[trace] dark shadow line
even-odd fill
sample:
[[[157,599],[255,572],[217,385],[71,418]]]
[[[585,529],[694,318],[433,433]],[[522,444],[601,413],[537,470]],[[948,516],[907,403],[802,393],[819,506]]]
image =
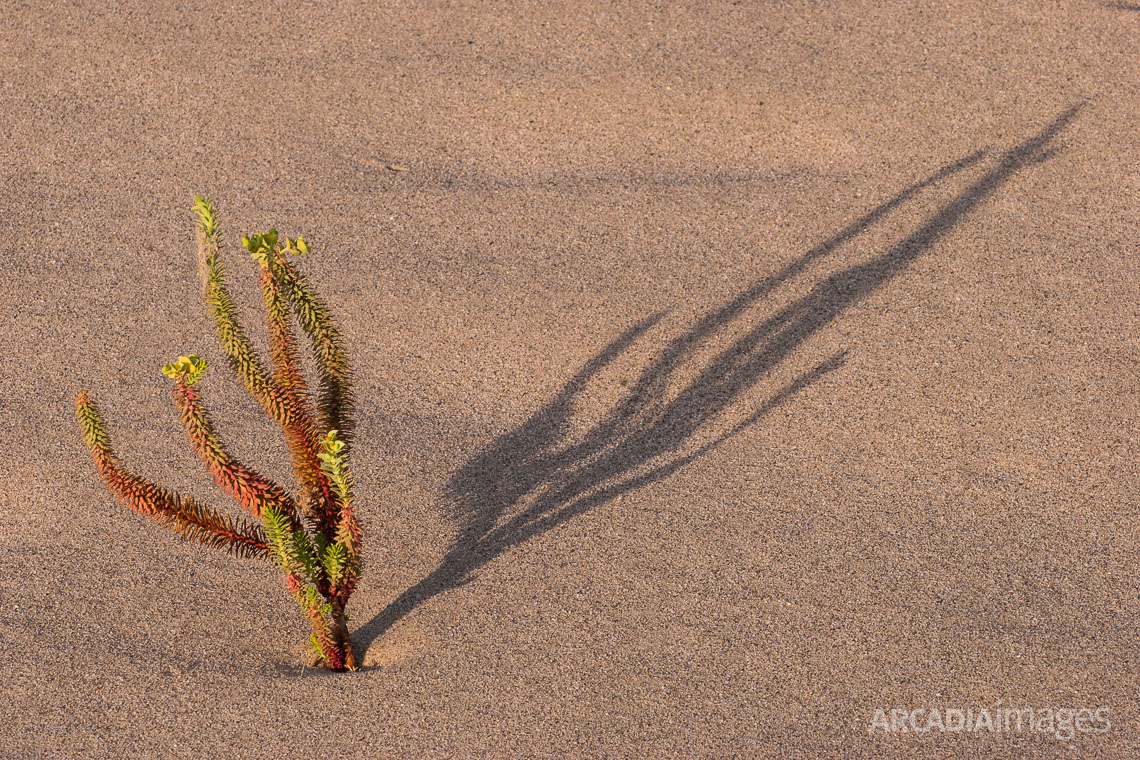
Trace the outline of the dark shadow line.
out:
[[[879,205],[778,271],[760,280],[723,306],[705,316],[683,335],[673,340],[660,358],[647,366],[625,402],[615,409],[609,421],[599,425],[594,437],[603,438],[628,415],[630,408],[644,405],[648,396],[658,389],[658,381],[665,377],[711,337],[721,327],[736,318],[749,307],[804,271],[865,230],[923,190],[980,161],[987,152],[982,150],[944,167],[930,176],[907,188],[890,200]],[[593,444],[589,439],[578,445],[588,450]]]
[[[657,398],[685,360],[750,306],[900,206],[918,192],[978,162],[986,154],[978,152],[949,165],[870,211],[819,245],[701,319],[644,369],[637,383],[624,400],[577,443],[557,448],[568,432],[574,400],[588,381],[655,325],[663,314],[654,315],[629,328],[586,364],[553,399],[523,425],[501,437],[457,471],[447,485],[462,527],[453,545],[435,570],[399,596],[354,635],[363,652],[374,639],[426,600],[467,583],[482,566],[504,552],[622,494],[663,479],[759,421],[764,415],[845,363],[846,351],[836,354],[778,391],[750,416],[719,437],[684,455],[679,451],[700,430],[788,358],[792,352],[850,308],[892,280],[1023,167],[1047,160],[1057,152],[1047,145],[1075,117],[1080,105],[1067,109],[1038,134],[1003,154],[997,165],[941,206],[921,227],[871,261],[849,267],[822,280],[807,293],[736,340],[709,363],[701,373],[668,402]],[[532,504],[501,524],[501,516],[537,490]]]
[[[685,333],[673,340],[659,358],[647,366],[624,400],[580,442],[567,448],[555,459],[547,459],[545,467],[537,464],[527,473],[521,465],[534,460],[550,446],[538,442],[562,432],[568,423],[572,401],[577,392],[600,367],[591,362],[545,407],[517,430],[502,437],[453,476],[452,483],[475,479],[492,463],[511,461],[516,478],[502,481],[502,488],[511,488],[513,497],[499,490],[494,503],[508,505],[532,490],[555,470],[562,469],[604,447],[620,427],[627,424],[634,414],[649,414],[655,409],[654,400],[662,395],[669,376],[688,357],[708,341],[719,329],[786,282],[797,276],[923,190],[975,164],[985,156],[986,151],[979,151],[946,166],[907,188],[891,199],[877,206],[776,272],[760,280],[723,306],[707,314]],[[495,523],[500,515],[482,506],[475,521],[482,525]],[[477,528],[469,516],[458,514],[460,518],[467,517],[467,530]],[[612,357],[615,346],[611,345],[601,355]],[[520,439],[530,440],[529,446],[515,446]],[[459,498],[456,503],[470,505],[473,501]]]
[[[507,549],[520,544],[532,537],[568,520],[592,507],[620,494],[659,480],[717,447],[795,395],[844,363],[847,354],[844,350],[784,387],[763,404],[748,420],[689,454],[585,498],[572,503],[552,514],[547,514],[550,510],[537,506],[526,510],[486,536],[487,543]],[[586,489],[576,491],[570,490],[550,496],[549,501],[556,503],[570,502]]]

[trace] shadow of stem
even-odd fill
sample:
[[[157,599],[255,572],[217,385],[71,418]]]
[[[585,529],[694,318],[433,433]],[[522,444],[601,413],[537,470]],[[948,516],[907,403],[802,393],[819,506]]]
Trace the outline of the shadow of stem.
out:
[[[1022,168],[1049,159],[1057,152],[1048,145],[1079,111],[1079,104],[1060,114],[1041,132],[1000,156],[994,167],[940,207],[921,227],[869,262],[851,266],[819,281],[811,290],[740,336],[667,402],[663,391],[697,350],[739,318],[747,309],[924,190],[983,160],[984,150],[954,162],[897,194],[768,277],[761,279],[668,343],[657,360],[646,366],[626,397],[576,443],[565,443],[574,402],[586,383],[653,327],[664,315],[656,314],[630,327],[587,363],[550,402],[517,429],[505,434],[455,472],[447,486],[461,529],[437,568],[406,591],[357,631],[354,637],[361,650],[427,599],[468,583],[480,567],[513,548],[621,495],[667,477],[757,422],[785,401],[843,365],[847,352],[835,354],[782,388],[740,424],[689,453],[680,453],[690,440],[811,337],[896,276]]]

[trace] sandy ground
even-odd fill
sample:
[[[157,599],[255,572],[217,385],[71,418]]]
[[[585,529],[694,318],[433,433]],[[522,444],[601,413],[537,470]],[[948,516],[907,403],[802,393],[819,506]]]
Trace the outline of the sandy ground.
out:
[[[1135,757],[1140,751],[1140,521],[1137,411],[1140,407],[1140,5],[1102,2],[594,4],[334,3],[0,3],[0,231],[5,472],[0,505],[0,758]],[[367,669],[345,677],[300,668],[305,630],[276,574],[256,562],[203,553],[115,504],[98,481],[76,433],[71,398],[83,386],[102,404],[123,459],[158,482],[226,504],[183,441],[160,366],[180,353],[199,352],[218,366],[202,385],[236,454],[287,480],[283,442],[227,373],[198,298],[189,204],[194,191],[212,195],[230,232],[229,264],[247,323],[260,340],[253,267],[235,238],[272,224],[315,245],[307,267],[339,316],[358,375],[360,410],[356,471],[368,533],[368,573],[349,610]],[[871,732],[876,709],[990,709],[1105,708],[1112,727],[1066,740],[1017,732]]]

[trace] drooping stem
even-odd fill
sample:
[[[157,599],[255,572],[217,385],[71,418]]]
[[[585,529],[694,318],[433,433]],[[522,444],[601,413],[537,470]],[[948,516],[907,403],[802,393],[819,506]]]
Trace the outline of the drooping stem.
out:
[[[79,392],[76,401],[76,410],[82,433],[98,472],[111,492],[130,508],[160,523],[168,525],[184,537],[206,545],[225,549],[240,556],[265,556],[268,551],[267,541],[259,526],[245,521],[235,521],[190,498],[167,490],[146,479],[125,470],[113,450],[98,409],[85,392]]]
[[[212,420],[197,390],[184,378],[179,378],[173,392],[173,397],[188,437],[198,454],[217,481],[245,508],[255,517],[260,517],[265,506],[274,506],[287,515],[294,524],[298,524],[293,499],[279,486],[250,468],[243,465],[230,456],[216,434]]]

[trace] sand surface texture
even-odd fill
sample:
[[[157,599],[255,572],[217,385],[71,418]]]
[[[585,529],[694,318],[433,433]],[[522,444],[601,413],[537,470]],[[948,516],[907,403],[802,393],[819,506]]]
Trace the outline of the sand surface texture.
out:
[[[1140,511],[1140,318],[1140,5],[1102,2],[936,2],[512,3],[0,3],[0,296],[3,306],[0,448],[0,758],[273,758],[1136,757],[1140,749]],[[252,263],[237,237],[270,226],[309,239],[315,252],[302,263],[338,315],[356,371],[360,414],[354,467],[367,534],[367,574],[349,609],[365,670],[345,677],[301,667],[307,633],[276,572],[261,563],[205,552],[113,502],[78,440],[72,397],[83,386],[100,402],[124,462],[157,482],[228,506],[185,442],[160,365],[191,351],[215,365],[201,386],[235,454],[288,482],[288,456],[280,435],[227,372],[198,293],[190,196],[206,191],[222,210],[233,291],[257,343],[265,339]],[[984,709],[1107,708],[1112,729],[1064,740],[1021,732],[871,733],[876,709]]]

